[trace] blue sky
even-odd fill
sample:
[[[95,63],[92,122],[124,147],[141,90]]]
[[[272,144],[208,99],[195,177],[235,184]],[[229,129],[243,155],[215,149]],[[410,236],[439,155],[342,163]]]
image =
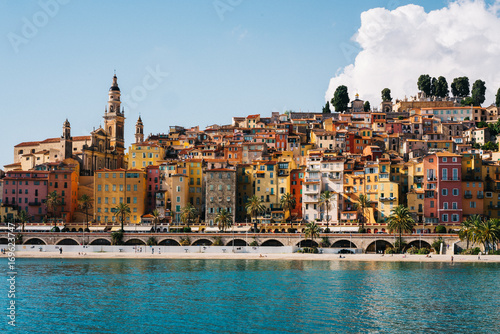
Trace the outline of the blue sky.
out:
[[[0,153],[0,166],[13,162],[13,146],[20,142],[61,136],[63,122],[67,117],[71,123],[73,136],[85,135],[101,124],[113,73],[115,68],[122,94],[146,92],[146,96],[137,96],[125,106],[127,146],[132,142],[135,121],[141,113],[146,133],[167,132],[170,125],[188,126],[231,123],[231,117],[257,113],[268,115],[273,111],[297,110],[318,111],[323,106],[329,81],[340,69],[354,61],[358,48],[351,38],[360,27],[360,13],[375,7],[395,8],[411,3],[407,1],[314,1],[284,0],[280,1],[220,0],[176,1],[68,1],[54,9],[55,0],[25,1],[0,1],[0,78],[2,129]],[[428,11],[447,6],[448,1],[413,1]],[[157,82],[147,81],[152,85],[145,91],[143,82],[150,71],[165,73]],[[42,4],[51,4],[52,16],[43,14]],[[35,32],[27,30],[26,25],[38,23]]]

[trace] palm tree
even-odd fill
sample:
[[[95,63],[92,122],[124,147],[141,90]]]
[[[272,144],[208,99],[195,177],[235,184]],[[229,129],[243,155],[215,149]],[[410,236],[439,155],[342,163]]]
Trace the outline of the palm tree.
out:
[[[86,216],[86,226],[87,230],[89,229],[88,218],[89,215],[87,211],[93,207],[93,200],[89,195],[85,194],[84,194],[80,197],[79,202],[80,209],[84,211]]]
[[[292,229],[293,227],[293,221],[291,218],[291,210],[295,208],[296,204],[296,201],[294,196],[289,193],[287,193],[283,195],[280,200],[280,203],[282,207],[285,212],[287,211],[289,212],[289,216],[291,227]]]
[[[181,221],[188,226],[189,226],[190,221],[194,219],[195,218],[197,213],[197,209],[190,203],[189,202],[186,206],[181,209]]]
[[[254,195],[248,199],[248,201],[246,204],[246,208],[247,212],[249,215],[254,217],[254,233],[258,232],[257,231],[257,215],[265,211],[265,207],[262,203],[261,199]]]
[[[485,251],[492,249],[496,243],[500,240],[500,219],[488,219],[480,223],[479,227],[476,231],[475,241],[478,242],[483,243]]]
[[[155,211],[154,209],[152,213],[153,219],[154,228],[154,232],[155,234],[157,230],[156,228],[157,224],[159,221],[160,214],[158,210],[156,208]]]
[[[311,222],[307,224],[306,223],[306,227],[304,230],[306,241],[308,237],[310,237],[313,244],[315,237],[319,237],[320,232],[320,228],[317,224],[316,222]]]
[[[389,231],[399,231],[399,249],[402,245],[402,232],[412,232],[415,222],[410,213],[408,208],[402,205],[400,205],[393,209],[391,214],[387,219]]]
[[[24,232],[25,223],[29,221],[31,217],[30,217],[26,211],[22,210],[18,213],[17,217],[19,221],[22,225],[22,232]]]
[[[121,224],[121,229],[122,233],[124,229],[124,223],[125,217],[129,215],[131,212],[130,208],[127,204],[123,203],[119,203],[115,208],[115,216],[120,218]]]
[[[467,249],[469,249],[469,244],[472,239],[473,239],[474,235],[475,227],[480,225],[482,221],[482,219],[480,215],[471,215],[473,216],[469,216],[466,220],[461,223],[461,227],[459,231],[459,234],[460,240],[464,240],[464,238],[467,242]]]
[[[56,227],[56,207],[61,204],[60,198],[56,191],[51,191],[53,192],[48,193],[46,200],[47,211],[51,213],[54,219],[54,227]]]
[[[360,219],[361,225],[361,229],[365,230],[365,223],[369,221],[369,217],[367,219],[366,216],[367,211],[368,213],[368,217],[369,215],[368,207],[369,208],[371,207],[370,202],[367,197],[366,195],[362,194],[358,196],[358,203],[356,203],[356,205],[358,212],[362,215],[362,219]]]
[[[320,198],[320,205],[324,205],[326,208],[326,217],[327,223],[326,230],[329,231],[329,219],[330,221],[329,212],[329,208],[334,196],[334,193],[327,190],[327,191],[322,192]]]
[[[225,210],[227,209],[222,209],[217,215],[215,218],[215,221],[221,231],[225,231],[226,228],[232,226],[232,216],[229,211]]]

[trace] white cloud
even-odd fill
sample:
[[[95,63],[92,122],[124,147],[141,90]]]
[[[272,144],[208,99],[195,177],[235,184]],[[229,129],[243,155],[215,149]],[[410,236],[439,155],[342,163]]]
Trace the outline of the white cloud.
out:
[[[373,107],[380,103],[380,91],[386,87],[391,89],[393,99],[408,97],[417,94],[417,79],[422,73],[436,77],[443,75],[450,85],[454,77],[467,76],[471,84],[477,79],[485,80],[487,89],[485,105],[493,104],[495,95],[500,85],[500,19],[498,15],[500,7],[500,0],[488,7],[483,1],[462,0],[450,3],[447,7],[426,13],[423,7],[415,5],[402,6],[391,11],[383,8],[373,8],[361,14],[361,26],[353,38],[351,47],[344,45],[340,48],[348,60],[349,52],[356,49],[360,50],[352,64],[340,69],[330,81],[325,97],[328,101],[332,98],[335,90],[340,85],[347,85],[352,100],[357,91],[361,99],[370,101]]]

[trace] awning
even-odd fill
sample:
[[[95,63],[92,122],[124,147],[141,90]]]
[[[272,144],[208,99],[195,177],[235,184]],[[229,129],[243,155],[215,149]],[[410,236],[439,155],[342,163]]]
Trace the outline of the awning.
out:
[[[113,232],[115,232],[121,230],[121,227],[117,226],[113,226],[115,227],[112,227],[110,231]]]
[[[106,228],[106,226],[89,226],[89,230],[92,232],[98,232],[96,231],[100,232],[103,232]]]
[[[191,227],[191,231],[194,232],[200,231],[198,230],[201,228],[198,227]]]
[[[50,232],[54,226],[44,225],[37,225],[35,226],[25,225],[24,230],[27,231],[43,231]],[[16,229],[18,230],[22,230],[22,226],[20,226]],[[60,229],[64,227],[62,226],[58,226]]]
[[[0,231],[11,230],[13,229],[13,227],[5,226],[0,226]]]
[[[355,226],[337,226],[330,228],[331,231],[336,232],[357,232],[359,231],[359,227]]]
[[[124,231],[127,232],[150,232],[152,228],[151,226],[124,226]]]
[[[219,228],[217,227],[207,227],[205,230],[205,232],[218,232],[219,230]]]
[[[234,232],[247,232],[251,230],[253,228],[250,226],[234,226]],[[229,230],[228,232],[230,232]]]

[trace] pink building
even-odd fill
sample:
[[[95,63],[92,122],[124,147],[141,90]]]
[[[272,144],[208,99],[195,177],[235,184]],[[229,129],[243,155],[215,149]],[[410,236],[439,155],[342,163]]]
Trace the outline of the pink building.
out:
[[[2,199],[4,205],[13,207],[13,208],[26,211],[33,221],[41,221],[43,216],[47,215],[47,206],[44,204],[48,193],[48,178],[49,172],[45,171],[12,171],[7,173],[7,175],[4,179],[4,183]]]
[[[389,122],[391,123],[386,123],[386,132],[389,134],[399,133],[403,133],[402,124],[403,123],[397,122]]]

